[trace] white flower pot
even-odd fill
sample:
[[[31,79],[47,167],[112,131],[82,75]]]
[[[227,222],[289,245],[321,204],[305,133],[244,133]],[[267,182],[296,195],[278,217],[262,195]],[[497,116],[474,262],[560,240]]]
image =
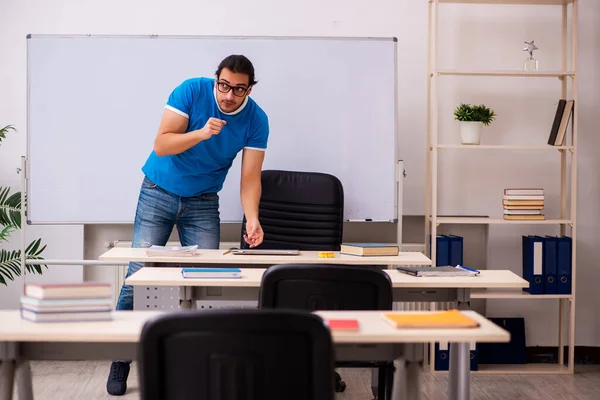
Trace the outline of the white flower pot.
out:
[[[480,134],[483,123],[478,121],[460,121],[460,126],[461,140],[462,144],[473,145],[480,145]]]

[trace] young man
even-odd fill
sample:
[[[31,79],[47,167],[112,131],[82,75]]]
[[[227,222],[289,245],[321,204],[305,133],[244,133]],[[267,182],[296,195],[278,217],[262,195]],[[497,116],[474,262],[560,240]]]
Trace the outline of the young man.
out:
[[[133,247],[147,247],[151,245],[165,245],[175,225],[182,246],[197,245],[201,248],[218,249],[220,238],[220,226],[218,194],[235,157],[243,149],[240,194],[242,207],[247,220],[244,240],[252,247],[258,246],[263,240],[263,232],[258,219],[258,206],[261,193],[261,173],[269,132],[267,115],[249,96],[256,82],[253,64],[243,55],[230,55],[221,62],[216,72],[216,79],[204,78],[195,78],[184,81],[169,96],[154,144],[154,148],[142,169],[145,176],[141,186],[134,223]],[[112,395],[123,395],[126,390],[126,383],[130,367],[130,361],[113,361],[107,383],[107,392]],[[117,310],[133,310],[133,287],[124,284],[118,300]],[[128,268],[127,276],[140,269],[143,264],[131,262]]]

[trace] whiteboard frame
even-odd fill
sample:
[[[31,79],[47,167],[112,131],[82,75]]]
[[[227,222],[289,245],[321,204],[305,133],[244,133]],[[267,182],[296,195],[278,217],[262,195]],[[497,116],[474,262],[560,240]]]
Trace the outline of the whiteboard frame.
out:
[[[390,41],[394,42],[394,127],[394,174],[395,182],[393,219],[380,221],[372,220],[354,220],[344,219],[344,222],[390,222],[398,224],[398,244],[401,244],[401,226],[403,186],[403,162],[398,159],[398,145],[399,141],[398,122],[398,54],[396,37],[356,36],[276,36],[262,35],[258,36],[246,35],[192,35],[120,34],[27,34],[26,57],[26,86],[26,102],[27,106],[26,115],[27,122],[26,139],[26,155],[23,162],[24,168],[24,182],[22,190],[26,197],[30,194],[29,161],[30,147],[31,143],[29,130],[31,125],[30,120],[31,87],[30,38],[87,38],[158,39],[224,39],[247,40],[325,40],[354,41],[358,40],[377,41]],[[133,222],[111,221],[102,222],[94,221],[62,222],[56,221],[32,222],[30,218],[29,201],[23,203],[22,207],[26,216],[23,220],[28,225],[133,225]],[[220,224],[238,224],[243,221],[221,221]],[[402,173],[398,173],[401,168]]]

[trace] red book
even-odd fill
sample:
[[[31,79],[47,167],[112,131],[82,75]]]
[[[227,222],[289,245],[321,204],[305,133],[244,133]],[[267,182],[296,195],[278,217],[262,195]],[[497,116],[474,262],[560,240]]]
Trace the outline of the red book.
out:
[[[358,320],[354,319],[331,319],[326,322],[328,322],[328,326],[330,330],[336,330],[355,331],[359,331],[359,324]]]

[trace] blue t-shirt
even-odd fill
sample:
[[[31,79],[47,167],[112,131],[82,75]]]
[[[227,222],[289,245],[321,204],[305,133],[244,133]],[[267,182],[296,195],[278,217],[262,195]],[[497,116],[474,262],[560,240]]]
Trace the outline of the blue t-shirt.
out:
[[[222,119],[226,121],[219,134],[202,141],[180,154],[164,156],[158,156],[153,150],[142,169],[145,175],[158,186],[170,192],[183,197],[191,197],[206,193],[213,193],[221,190],[228,171],[240,150],[248,148],[264,151],[267,147],[269,128],[267,115],[248,95],[239,109],[231,113],[223,113],[216,102],[215,80],[201,77],[189,79],[180,84],[170,95],[165,108],[188,118],[188,127],[186,132],[201,129],[211,117]]]

